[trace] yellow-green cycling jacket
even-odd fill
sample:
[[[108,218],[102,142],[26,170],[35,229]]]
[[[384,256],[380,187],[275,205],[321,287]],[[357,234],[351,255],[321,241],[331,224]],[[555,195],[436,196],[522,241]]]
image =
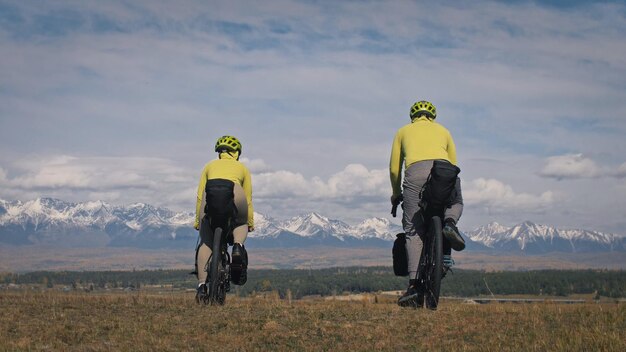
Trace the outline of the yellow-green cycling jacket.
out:
[[[450,133],[447,129],[433,120],[427,118],[423,116],[415,119],[410,123],[399,129],[395,136],[393,143],[390,161],[390,175],[393,193],[394,197],[400,195],[402,191],[401,186],[401,171],[403,160],[406,168],[417,161],[442,159],[446,160],[456,165],[456,151],[454,142]]]
[[[206,164],[202,172],[197,192],[196,213],[194,228],[198,228],[200,219],[201,209],[201,204],[204,193],[207,180],[214,179],[226,179],[242,186],[247,200],[248,208],[248,226],[254,228],[252,197],[252,191],[251,176],[249,171],[245,165],[237,160],[238,152],[232,153],[220,153],[219,158]]]

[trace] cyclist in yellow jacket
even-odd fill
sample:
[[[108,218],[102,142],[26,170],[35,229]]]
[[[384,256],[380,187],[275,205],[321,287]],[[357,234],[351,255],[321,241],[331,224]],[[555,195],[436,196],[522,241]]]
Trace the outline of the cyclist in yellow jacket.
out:
[[[238,160],[243,150],[239,140],[232,136],[223,136],[218,139],[215,146],[215,150],[218,154],[218,158],[206,164],[202,171],[197,191],[196,208],[196,214],[194,228],[200,231],[201,243],[197,251],[198,275],[198,282],[197,298],[207,293],[205,283],[207,274],[205,266],[210,257],[213,234],[210,228],[202,229],[206,200],[206,193],[205,188],[208,180],[218,179],[231,180],[234,184],[233,194],[235,206],[237,210],[234,222],[233,236],[232,263],[237,264],[242,268],[241,273],[231,273],[233,277],[240,278],[232,283],[243,285],[247,279],[247,253],[243,244],[246,239],[248,232],[254,231],[254,219],[253,215],[251,175],[246,166]]]
[[[403,216],[402,220],[403,228],[406,234],[406,245],[408,257],[409,287],[404,295],[399,299],[398,304],[403,305],[423,305],[423,297],[419,292],[415,278],[423,244],[420,236],[424,236],[426,232],[425,225],[419,213],[420,192],[429,175],[435,160],[444,160],[457,165],[455,144],[449,131],[440,124],[434,121],[437,115],[435,106],[427,101],[419,101],[413,105],[410,112],[411,122],[398,130],[394,138],[390,160],[390,177],[392,188],[391,204],[395,205],[403,200]],[[465,243],[458,231],[456,225],[462,213],[463,205],[460,184],[460,178],[456,180],[456,197],[444,212],[444,265],[449,267],[453,265],[450,253],[450,247],[458,251],[465,249]],[[404,180],[402,180],[402,163],[405,165]]]

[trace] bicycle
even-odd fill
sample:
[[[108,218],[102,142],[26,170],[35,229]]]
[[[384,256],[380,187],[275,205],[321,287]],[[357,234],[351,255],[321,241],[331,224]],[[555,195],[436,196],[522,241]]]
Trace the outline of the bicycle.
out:
[[[205,216],[202,221],[201,231],[213,230],[213,238],[211,246],[211,254],[203,269],[207,272],[207,278],[205,281],[207,292],[202,296],[198,298],[198,303],[202,303],[210,305],[225,305],[226,293],[230,291],[231,273],[231,269],[232,265],[231,256],[228,251],[228,247],[234,243],[233,238],[234,205],[232,197],[233,193],[232,188],[232,182],[219,179],[207,181],[207,204],[205,210]],[[216,199],[215,204],[209,204],[209,199],[212,192],[211,187],[216,187],[217,192],[212,194],[213,199]]]
[[[418,298],[421,294],[424,300],[418,299],[415,300],[415,308],[421,307],[426,302],[426,307],[436,311],[439,301],[441,281],[447,271],[443,265],[443,240],[442,229],[443,225],[442,216],[438,215],[434,215],[428,220],[426,234],[423,239],[423,245],[417,272],[417,280],[419,293]],[[392,207],[391,215],[396,218],[397,207],[403,200],[399,199]]]
[[[213,229],[213,240],[211,244],[211,254],[208,260],[204,265],[204,269],[207,273],[207,277],[204,283],[206,287],[206,292],[200,296],[196,296],[197,303],[203,303],[207,305],[225,305],[226,293],[230,291],[231,267],[231,257],[228,251],[228,245],[232,243],[232,232],[228,227],[224,228],[218,226]],[[210,219],[203,220],[203,226],[210,226]],[[198,274],[196,269],[192,274]]]
[[[212,247],[212,253],[207,264],[208,268],[207,283],[206,281],[207,291],[205,298],[205,304],[216,305],[225,305],[226,293],[230,291],[230,280],[231,272],[230,270],[231,258],[228,252],[228,235],[232,238],[232,234],[227,231],[224,231],[221,227],[217,227],[214,231],[214,235]]]

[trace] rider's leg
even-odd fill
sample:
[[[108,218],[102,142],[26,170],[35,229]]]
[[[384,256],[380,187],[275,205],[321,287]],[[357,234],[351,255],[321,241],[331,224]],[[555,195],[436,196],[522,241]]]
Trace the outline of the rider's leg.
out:
[[[198,265],[199,263],[198,272],[198,285],[205,283],[207,277],[206,264],[208,261],[211,254],[211,248],[204,243],[200,247],[198,251]]]
[[[451,252],[452,248],[450,242],[444,235],[443,240],[443,263],[444,267],[450,268],[454,266],[454,260],[452,259]]]
[[[406,234],[406,242],[409,277],[409,284],[406,292],[399,298],[398,303],[400,306],[421,307],[423,304],[423,295],[417,285],[416,275],[423,245],[421,237],[425,232],[425,226],[419,210],[420,192],[423,185],[426,181],[433,163],[432,161],[422,161],[410,165],[405,172],[403,184],[403,228]]]
[[[462,251],[465,247],[465,242],[460,234],[456,225],[461,217],[463,209],[463,202],[460,178],[457,178],[456,185],[456,197],[450,206],[445,210],[444,219],[443,235],[449,242],[452,248],[457,251]]]
[[[447,240],[444,236],[442,244],[443,254],[444,255],[451,255],[451,246],[449,240]]]
[[[420,235],[425,235],[425,224],[419,212],[420,192],[427,179],[434,161],[421,161],[410,165],[405,172],[403,184],[403,228],[406,234],[406,241],[408,260],[409,278],[415,279],[420,258],[423,245]]]
[[[237,216],[235,220],[236,226],[233,231],[234,242],[237,243],[243,244],[247,238],[248,230],[247,224],[248,218],[248,206],[246,197],[243,188],[239,184],[235,184],[234,191],[234,199],[235,205],[237,209]]]
[[[210,228],[204,219],[200,224],[200,235],[201,243],[197,253],[197,269],[198,285],[196,295],[196,301],[199,303],[205,299],[207,291],[206,282],[208,274],[207,271],[208,270],[207,265],[212,252],[211,248],[213,236],[213,234]]]
[[[211,248],[213,240],[213,233],[208,225],[202,220],[200,227],[200,232],[201,244],[198,250],[198,255],[197,259],[198,263],[198,286],[206,282],[207,274],[207,264],[212,252]]]
[[[461,216],[464,208],[463,201],[460,178],[457,177],[455,188],[455,192],[456,196],[451,203],[449,207],[445,209],[444,219],[453,219],[455,223],[459,223],[458,222]]]
[[[233,238],[234,244],[232,252],[232,256],[231,277],[234,284],[243,285],[247,280],[247,270],[248,260],[247,253],[243,244],[247,238],[248,230],[248,205],[243,188],[239,184],[235,184],[234,193],[235,206],[238,208],[237,217],[235,220],[235,227],[233,231]]]

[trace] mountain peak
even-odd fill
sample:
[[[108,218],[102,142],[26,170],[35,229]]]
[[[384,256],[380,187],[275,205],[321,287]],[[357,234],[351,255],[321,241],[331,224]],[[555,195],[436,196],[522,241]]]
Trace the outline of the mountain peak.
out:
[[[349,226],[346,224],[338,220],[331,220],[315,212],[314,212],[292,218],[278,225],[278,227],[282,228],[290,232],[304,236],[329,235],[340,237],[347,234]]]
[[[377,238],[385,240],[391,240],[395,239],[395,233],[402,232],[402,228],[399,226],[391,223],[390,219],[374,217],[363,220],[362,222],[355,226],[355,233],[353,233],[354,236],[360,238]]]
[[[58,217],[62,213],[69,207],[73,204],[52,198],[42,197],[23,203],[18,203],[18,205],[21,209],[21,213],[22,212],[30,216],[36,216],[53,215]]]
[[[317,225],[324,226],[329,223],[329,219],[315,212],[313,212],[306,215],[305,218],[307,221],[311,221],[313,223]]]
[[[528,229],[535,229],[541,226],[539,225],[538,225],[528,220],[527,220],[515,226]]]
[[[392,223],[389,219],[376,217],[372,217],[364,220],[357,226],[388,226]]]

